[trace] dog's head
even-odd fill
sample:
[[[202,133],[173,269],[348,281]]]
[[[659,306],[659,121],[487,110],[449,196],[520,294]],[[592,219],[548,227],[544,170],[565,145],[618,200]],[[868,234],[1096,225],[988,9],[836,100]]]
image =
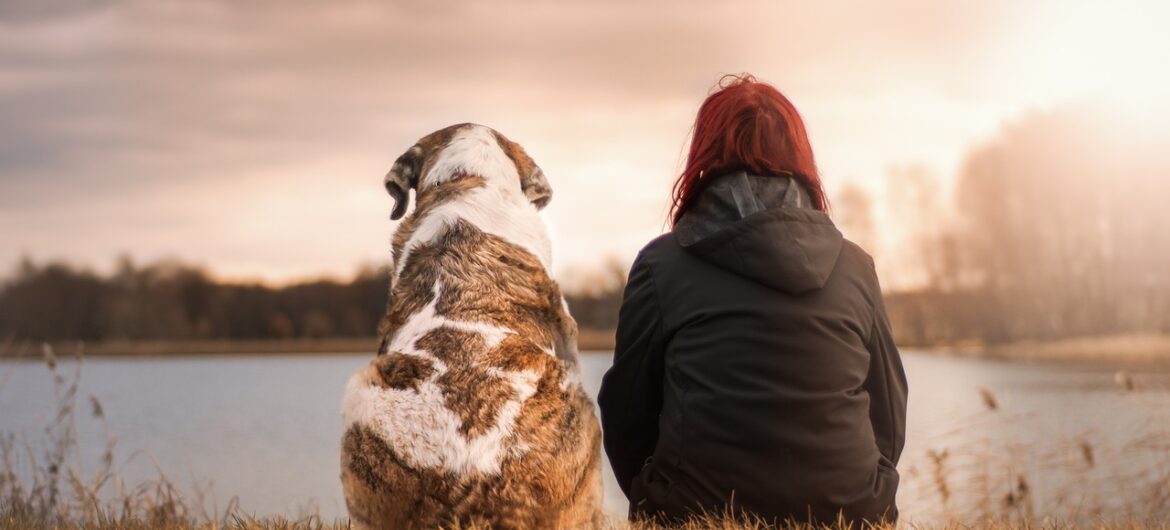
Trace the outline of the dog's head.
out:
[[[447,127],[425,136],[398,158],[385,178],[385,188],[396,202],[390,219],[399,220],[407,211],[409,191],[423,192],[429,188],[450,180],[471,175],[483,177],[490,185],[517,190],[539,210],[551,200],[552,191],[542,171],[520,146],[489,127],[476,124],[465,123]]]

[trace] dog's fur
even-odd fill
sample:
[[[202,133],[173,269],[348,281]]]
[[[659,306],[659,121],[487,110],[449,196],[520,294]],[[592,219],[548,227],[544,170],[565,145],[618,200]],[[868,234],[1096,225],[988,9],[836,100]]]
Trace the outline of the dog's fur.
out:
[[[386,187],[397,202],[393,218],[403,216],[409,189],[416,190],[416,210],[399,225],[392,242],[394,258],[389,305],[380,330],[383,342],[376,360],[350,378],[343,404],[342,481],[351,520],[356,528],[389,529],[481,524],[497,528],[582,528],[599,523],[601,493],[599,428],[591,401],[579,382],[577,363],[576,326],[549,271],[551,244],[538,213],[552,195],[542,172],[521,147],[484,125],[460,124],[429,134],[400,157],[386,177]]]

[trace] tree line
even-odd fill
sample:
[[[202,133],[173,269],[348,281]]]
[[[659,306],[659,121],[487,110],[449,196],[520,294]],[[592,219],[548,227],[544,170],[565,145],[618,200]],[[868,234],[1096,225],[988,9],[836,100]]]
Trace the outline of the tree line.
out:
[[[0,292],[0,335],[31,340],[102,340],[314,338],[372,336],[385,308],[387,276],[375,268],[362,268],[351,281],[316,280],[276,288],[257,283],[230,283],[218,281],[201,267],[170,261],[140,267],[123,258],[113,274],[104,276],[63,263],[36,264],[26,259]]]
[[[0,287],[0,339],[101,341],[112,340],[290,339],[295,338],[373,337],[385,310],[389,283],[388,267],[364,266],[348,281],[323,279],[282,286],[221,281],[201,267],[168,260],[139,267],[127,258],[122,258],[112,274],[100,275],[86,269],[59,262],[37,264],[26,258]],[[566,296],[581,326],[609,330],[615,325],[621,285],[614,289],[588,290]]]

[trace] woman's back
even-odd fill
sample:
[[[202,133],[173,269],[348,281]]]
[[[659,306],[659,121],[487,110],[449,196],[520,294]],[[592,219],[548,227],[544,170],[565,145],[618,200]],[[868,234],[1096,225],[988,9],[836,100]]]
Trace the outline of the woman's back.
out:
[[[617,476],[637,510],[681,518],[689,511],[720,509],[730,503],[769,519],[834,519],[839,511],[853,521],[897,517],[893,507],[898,477],[894,468],[904,440],[905,378],[888,330],[872,260],[861,248],[844,240],[825,213],[812,208],[804,188],[791,178],[759,177],[736,171],[709,181],[672,231],[645,246],[632,269],[619,323],[614,368],[607,374],[600,397],[607,448]],[[648,454],[654,462],[642,468]]]
[[[620,485],[631,501],[631,513],[680,518],[699,511],[744,510],[771,520],[832,522],[842,515],[850,522],[896,520],[897,463],[905,439],[906,381],[891,335],[872,261],[860,248],[844,240],[827,216],[828,204],[803,122],[792,103],[773,87],[746,75],[725,77],[699,108],[686,165],[673,187],[672,233],[648,243],[633,265],[620,312],[613,365],[604,378],[599,398],[606,451]]]

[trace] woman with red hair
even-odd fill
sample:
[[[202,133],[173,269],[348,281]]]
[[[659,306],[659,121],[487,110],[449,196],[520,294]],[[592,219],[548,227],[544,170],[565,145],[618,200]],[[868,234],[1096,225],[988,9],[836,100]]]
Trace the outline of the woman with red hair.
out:
[[[599,397],[606,450],[619,483],[630,501],[631,516],[677,522],[700,512],[744,511],[772,522],[896,521],[897,463],[904,443],[907,384],[886,316],[872,259],[858,246],[844,239],[827,215],[828,205],[803,123],[792,103],[773,87],[746,75],[725,78],[699,109],[686,166],[673,189],[672,231],[654,240],[640,252],[631,269],[620,312],[613,365],[605,376]]]

